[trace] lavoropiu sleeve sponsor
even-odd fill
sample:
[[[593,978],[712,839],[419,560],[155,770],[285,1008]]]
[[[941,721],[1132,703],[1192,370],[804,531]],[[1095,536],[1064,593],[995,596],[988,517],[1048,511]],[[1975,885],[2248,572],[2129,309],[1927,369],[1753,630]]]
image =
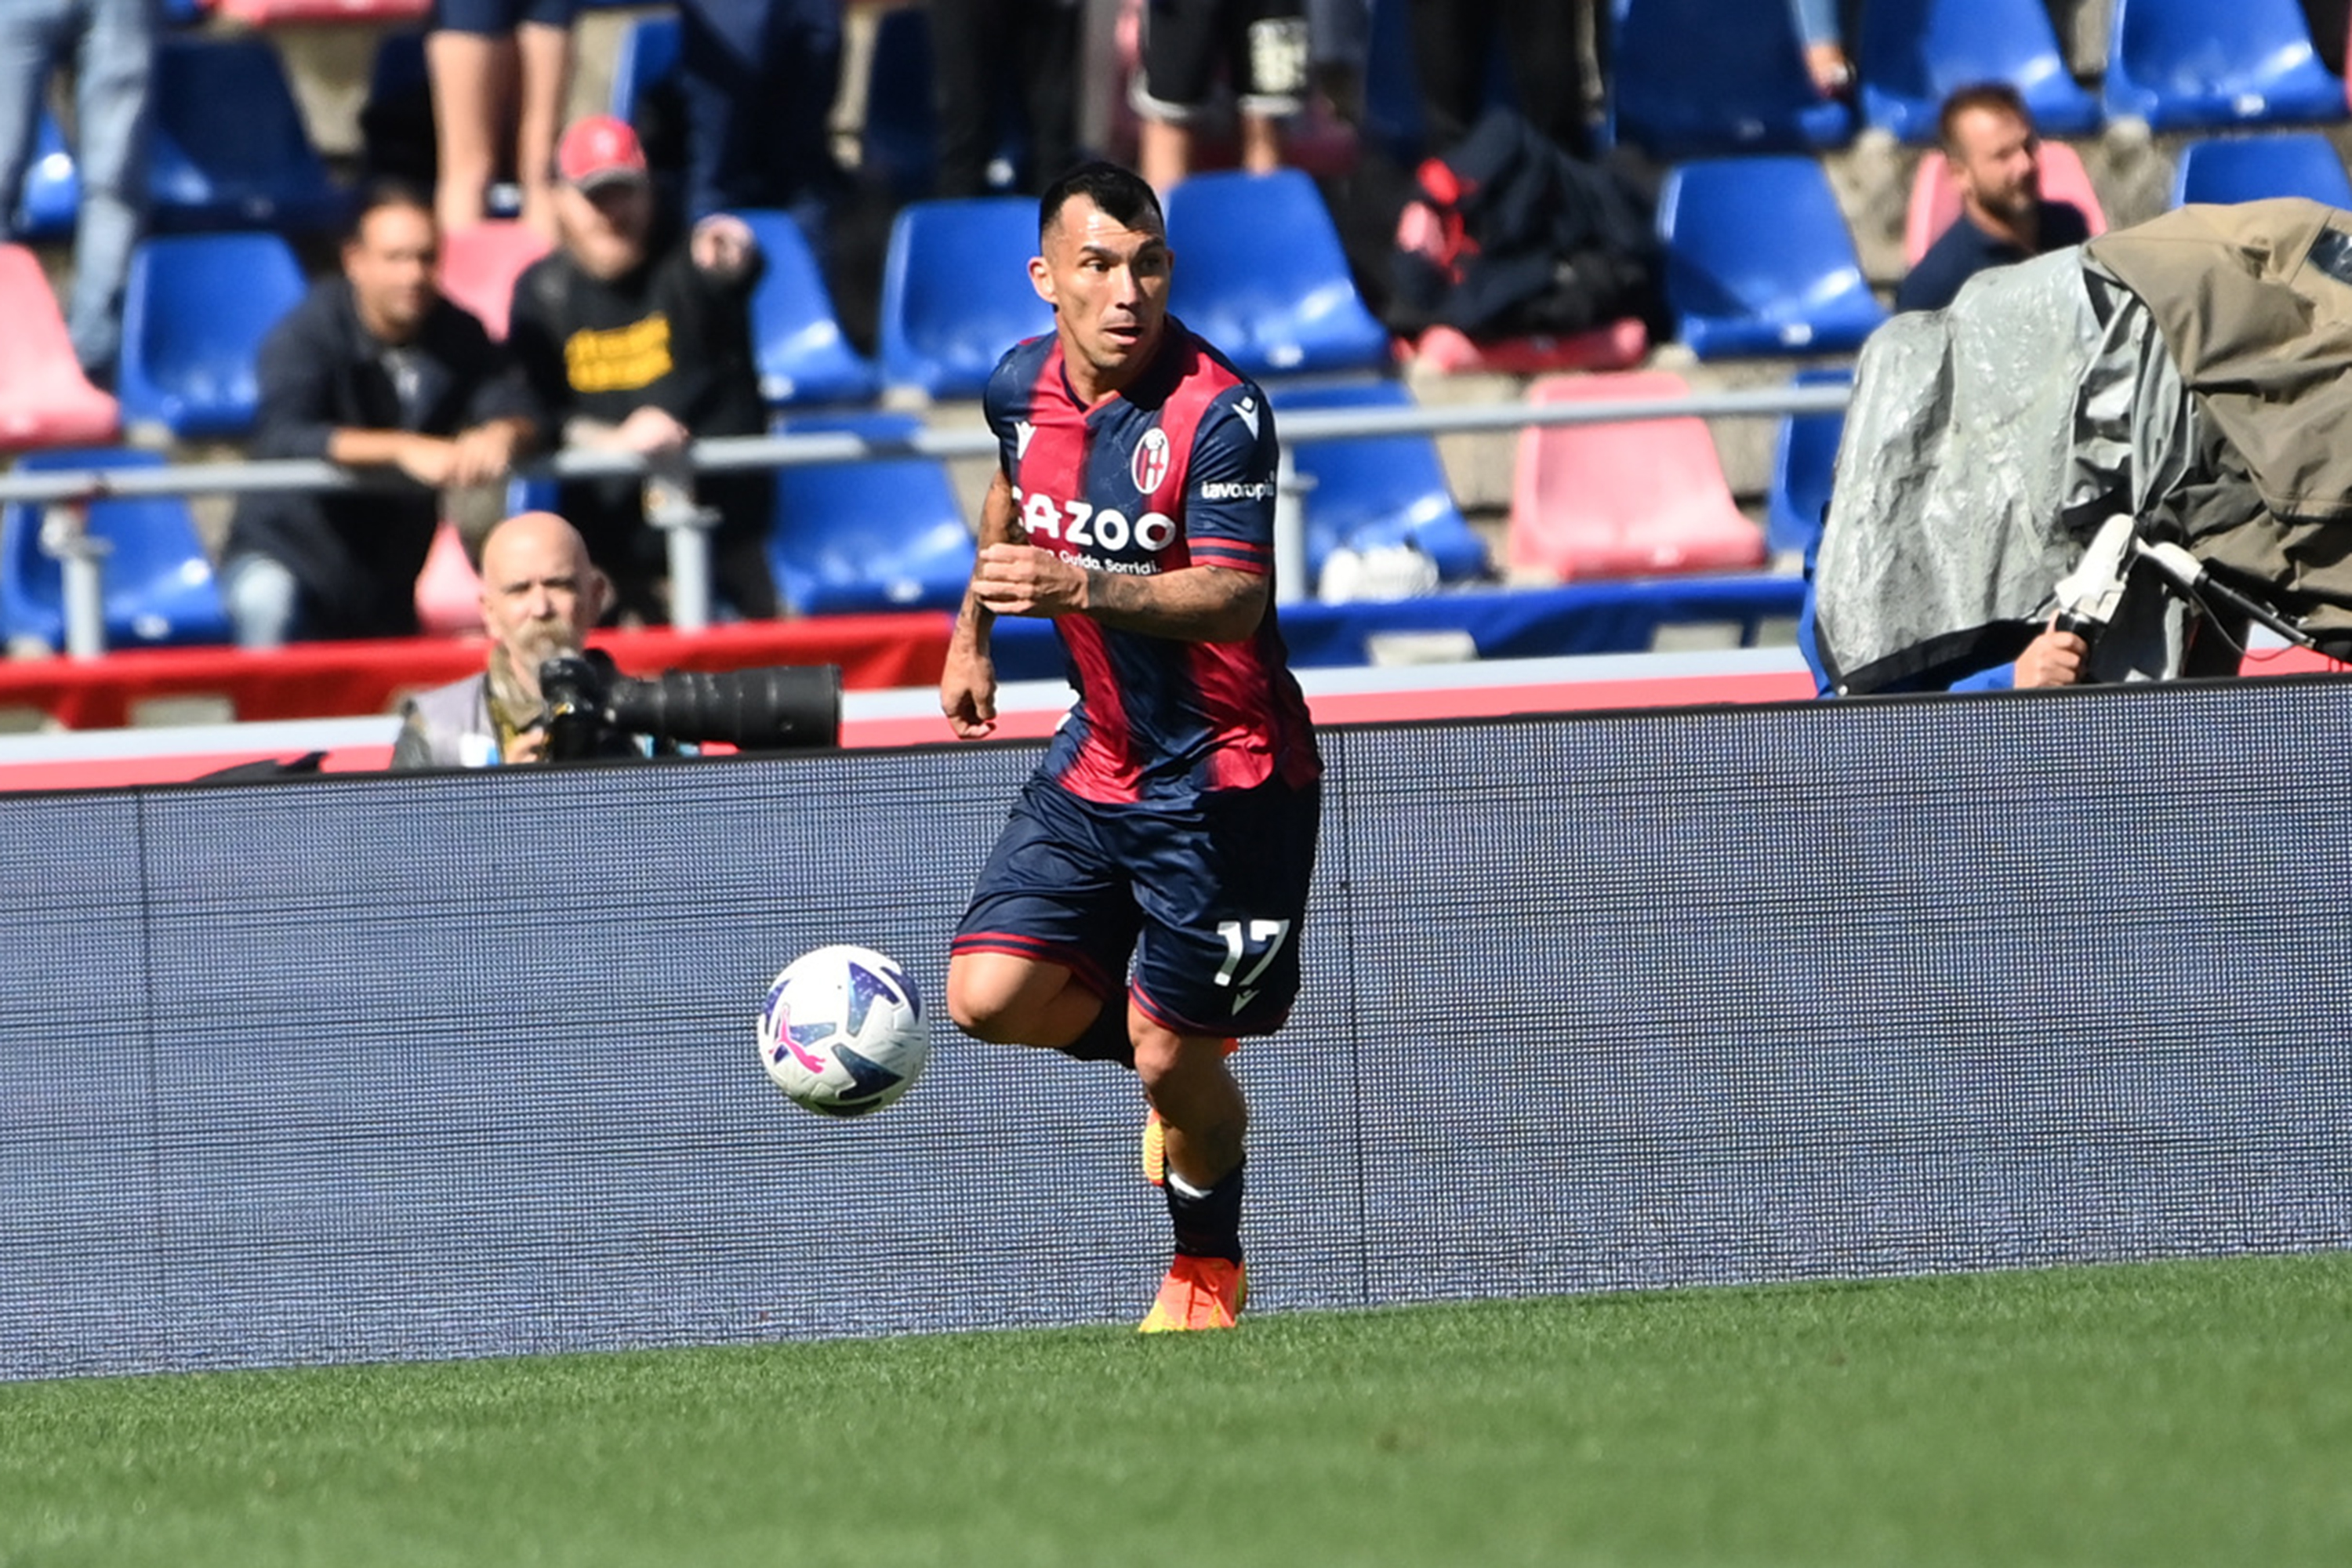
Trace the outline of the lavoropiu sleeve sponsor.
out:
[[[1259,388],[1245,383],[1221,392],[1197,430],[1186,491],[1185,529],[1192,563],[1263,574],[1272,571],[1278,448],[1271,410]]]

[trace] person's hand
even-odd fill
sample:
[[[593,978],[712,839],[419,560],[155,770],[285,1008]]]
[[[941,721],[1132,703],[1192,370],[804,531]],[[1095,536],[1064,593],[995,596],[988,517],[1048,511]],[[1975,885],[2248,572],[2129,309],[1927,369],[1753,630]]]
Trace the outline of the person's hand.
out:
[[[501,764],[532,763],[545,760],[551,733],[543,723],[536,723],[516,734],[512,746],[501,755]]]
[[[660,407],[648,404],[635,410],[613,430],[612,443],[621,449],[645,455],[675,451],[684,447],[690,439],[690,433],[684,425]]]
[[[512,425],[495,423],[466,430],[454,438],[446,484],[457,487],[471,487],[504,478],[511,468],[518,435]]]
[[[1844,98],[1852,89],[1853,72],[1841,43],[1824,40],[1807,43],[1804,51],[1805,64],[1818,93],[1824,99]]]
[[[1049,551],[1035,546],[1004,543],[990,545],[980,551],[971,589],[980,605],[996,614],[1051,617],[1084,611],[1087,579],[1084,568]]]
[[[457,467],[456,443],[446,438],[413,434],[402,438],[395,451],[394,461],[402,471],[424,485],[436,489],[449,485]]]
[[[747,223],[731,214],[715,214],[704,218],[694,226],[689,243],[690,256],[696,267],[721,281],[730,281],[744,273],[758,250],[757,241]]]
[[[2059,630],[2054,616],[2051,624],[2030,644],[2016,662],[2014,686],[2019,689],[2058,687],[2079,683],[2088,647],[2084,639],[2074,633]]]
[[[961,635],[951,641],[941,680],[940,707],[958,739],[982,739],[993,732],[996,716],[995,695],[997,683],[992,656]]]

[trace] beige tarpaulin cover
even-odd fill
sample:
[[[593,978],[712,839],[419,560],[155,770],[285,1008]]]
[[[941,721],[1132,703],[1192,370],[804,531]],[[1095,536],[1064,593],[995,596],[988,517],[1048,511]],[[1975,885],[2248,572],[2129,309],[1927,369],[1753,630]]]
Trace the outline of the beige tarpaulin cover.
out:
[[[1865,345],[1817,569],[1818,637],[1832,678],[1854,691],[1945,679],[2011,658],[2052,610],[2051,591],[2107,515],[2128,510],[2147,537],[2178,540],[2220,574],[2300,618],[2326,643],[2352,643],[2352,215],[2305,200],[2273,200],[2230,207],[2191,206],[2034,261],[1978,276],[1946,311],[1897,317]],[[2182,650],[2180,615],[2153,641],[2103,647],[2094,661],[2104,677],[2178,674]],[[2135,577],[2135,595],[2157,592],[2152,579]]]

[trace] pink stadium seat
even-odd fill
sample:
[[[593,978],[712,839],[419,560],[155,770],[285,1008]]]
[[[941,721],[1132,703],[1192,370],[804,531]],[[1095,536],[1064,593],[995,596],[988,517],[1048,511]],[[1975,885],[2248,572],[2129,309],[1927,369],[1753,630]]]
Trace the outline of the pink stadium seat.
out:
[[[5,353],[0,353],[0,451],[111,442],[119,431],[120,415],[117,400],[91,385],[79,368],[58,306],[37,258],[23,246],[0,245],[0,321],[7,323]]]
[[[416,584],[414,601],[421,629],[428,635],[459,635],[481,631],[483,624],[479,596],[482,584],[455,526],[445,521],[439,527]]]
[[[478,317],[494,338],[505,338],[515,281],[522,271],[549,251],[550,246],[539,231],[521,222],[490,220],[461,229],[443,237],[439,282],[446,296]]]
[[[215,14],[257,28],[276,25],[324,22],[389,23],[416,21],[426,17],[432,9],[431,0],[212,0]]]
[[[1944,155],[1931,148],[1919,161],[1912,186],[1906,216],[1905,247],[1906,265],[1915,266],[1959,214],[1960,199]],[[2042,148],[2042,184],[2045,199],[2073,204],[2084,214],[2091,236],[2105,233],[2107,222],[2078,153],[2063,142],[2044,142]]]
[[[1706,425],[1696,416],[1679,416],[1627,423],[1527,427],[1520,436],[1508,535],[1508,560],[1512,569],[1549,572],[1562,580],[1751,567],[1766,559],[1765,535],[1735,505]],[[1688,384],[1675,374],[1653,371],[1544,378],[1529,386],[1532,403],[1606,402],[1676,398],[1688,395]]]
[[[1524,375],[1578,370],[1622,370],[1638,364],[1649,350],[1646,329],[1639,319],[1627,318],[1581,333],[1564,336],[1537,335],[1478,343],[1454,328],[1441,326],[1426,329],[1416,343],[1398,343],[1400,362],[1427,372],[1448,374],[1477,373]]]

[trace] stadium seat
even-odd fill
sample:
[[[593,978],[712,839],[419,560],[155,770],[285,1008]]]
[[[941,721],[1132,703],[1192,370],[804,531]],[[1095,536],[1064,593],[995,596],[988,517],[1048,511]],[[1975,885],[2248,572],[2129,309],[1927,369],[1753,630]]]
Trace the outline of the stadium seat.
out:
[[[446,520],[438,527],[415,585],[414,604],[420,627],[427,635],[456,636],[480,631],[483,627],[480,596],[482,584],[457,528]],[[509,510],[542,510],[525,507]]]
[[[6,322],[7,353],[0,354],[0,451],[112,440],[120,426],[116,399],[90,384],[79,365],[56,298],[37,257],[23,246],[0,245],[0,321]]]
[[[877,371],[845,338],[820,268],[798,224],[783,211],[751,210],[740,214],[754,231],[765,258],[765,268],[751,302],[755,354],[762,394],[771,405],[807,405],[870,402],[879,390]]]
[[[1918,159],[1908,200],[1905,237],[1906,266],[1915,266],[1958,215],[1962,204],[1947,159],[1933,151]],[[2084,214],[2090,235],[2095,237],[2107,231],[2106,218],[2079,153],[2063,142],[2045,142],[2041,146],[2042,187],[2045,199],[2071,204]]]
[[[2345,163],[2326,136],[2315,132],[2192,142],[2182,147],[2177,169],[2172,205],[2228,204],[2274,197],[2302,196],[2340,208],[2352,209],[2352,176],[2347,176]]]
[[[1491,570],[1485,543],[1464,518],[1451,493],[1433,439],[1423,434],[1301,441],[1293,447],[1298,475],[1310,482],[1303,500],[1308,582],[1322,582],[1326,562],[1337,549],[1357,551],[1409,544],[1431,560],[1441,581],[1451,583],[1485,576]],[[1386,381],[1286,390],[1279,401],[1278,414],[1312,409],[1412,407],[1416,401],[1401,383]]]
[[[2340,121],[2347,113],[2347,87],[2318,60],[2299,0],[2113,0],[2107,66],[2102,88],[2110,117],[2137,117],[2159,131],[2281,122]]]
[[[1885,317],[1864,279],[1850,235],[1825,174],[1811,156],[1697,161],[1672,171],[1661,194],[1656,222],[1666,248],[1666,294],[1682,341],[1702,360],[1750,355],[1851,351]]]
[[[488,220],[448,234],[442,238],[438,281],[444,295],[478,318],[493,338],[503,340],[507,332],[515,283],[520,275],[550,249],[549,242],[535,227],[519,220]]]
[[[616,118],[632,122],[655,89],[677,70],[682,48],[682,27],[675,13],[644,16],[630,22],[621,33],[614,58],[608,110]]]
[[[1166,212],[1171,244],[1178,258],[1171,297],[1172,310],[1249,374],[1259,375],[1384,368],[1393,358],[1389,334],[1365,306],[1354,284],[1336,227],[1312,179],[1297,169],[1263,174],[1221,173],[1193,175],[1167,195]]]
[[[894,220],[885,260],[879,331],[882,376],[887,386],[940,399],[977,397],[1003,353],[1019,341],[1055,330],[1053,311],[1032,288],[1025,266],[1037,250],[1036,204],[1018,196],[911,203]]]
[[[1866,122],[1915,144],[1936,140],[1941,104],[1951,92],[1972,84],[1999,81],[2017,88],[2040,133],[2049,137],[2088,135],[2097,130],[2101,116],[2096,100],[2073,81],[2042,0],[1872,0],[1862,11],[1856,59],[1861,109]]]
[[[35,146],[26,168],[13,230],[18,238],[29,241],[54,241],[71,238],[79,210],[79,177],[74,159],[53,116],[45,108],[37,118]]]
[[[938,458],[909,455],[868,460],[787,467],[776,470],[776,519],[768,553],[780,595],[793,613],[803,616],[923,608],[949,610],[960,605],[974,563],[974,541],[947,469]],[[868,413],[796,417],[780,426],[782,435],[847,432],[879,440],[907,440],[921,428],[921,421],[908,415]]]
[[[1765,559],[1765,536],[1736,507],[1706,423],[1692,416],[1598,425],[1529,426],[1520,435],[1508,534],[1508,560],[1515,572],[1547,572],[1561,580],[1755,566]],[[1671,373],[1651,371],[1542,378],[1529,386],[1528,398],[1534,404],[1656,400],[1688,396],[1687,384]]]
[[[1399,358],[1419,371],[1439,374],[1473,374],[1530,375],[1574,370],[1609,370],[1633,368],[1646,356],[1650,344],[1646,325],[1637,318],[1625,318],[1585,332],[1560,336],[1539,334],[1478,342],[1452,327],[1438,326],[1426,329],[1414,344],[1399,344]]]
[[[1819,536],[1830,496],[1836,456],[1844,424],[1843,412],[1785,416],[1780,423],[1768,494],[1767,546],[1776,553],[1804,554]],[[1800,371],[1790,384],[1798,388],[1852,384],[1852,371],[1843,368],[1813,367]]]
[[[1610,134],[1663,162],[1732,153],[1804,151],[1842,144],[1853,135],[1853,115],[1846,103],[1820,97],[1804,65],[1796,26],[1784,0],[1616,0]]]
[[[261,226],[299,233],[332,228],[348,210],[347,197],[331,181],[310,137],[275,47],[261,37],[165,37],[157,49],[153,88],[155,122],[151,149],[152,222],[159,232]]]
[[[151,237],[134,253],[124,300],[118,393],[125,423],[158,423],[181,440],[234,439],[249,432],[257,406],[256,357],[263,336],[307,293],[307,280],[290,247],[274,233]]]
[[[186,502],[177,496],[94,500],[87,510],[87,530],[110,547],[100,563],[107,640],[110,647],[228,642],[233,633]],[[40,548],[41,507],[14,503],[0,513],[0,617],[12,637],[37,639],[57,649],[66,645],[60,564]],[[163,468],[167,458],[149,450],[106,448],[52,450],[28,455],[18,465],[26,472]]]

